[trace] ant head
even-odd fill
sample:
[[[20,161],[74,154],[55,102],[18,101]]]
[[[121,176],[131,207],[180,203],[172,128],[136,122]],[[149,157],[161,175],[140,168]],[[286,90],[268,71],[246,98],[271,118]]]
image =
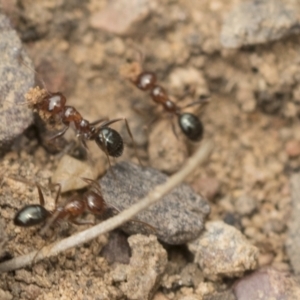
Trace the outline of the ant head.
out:
[[[24,206],[21,210],[19,210],[15,216],[14,220],[14,224],[17,226],[26,227],[34,226],[42,223],[50,216],[50,212],[46,210],[43,206],[39,205],[35,204],[37,205],[28,205]]]
[[[198,117],[193,114],[189,113],[184,113],[180,115],[179,114],[178,121],[179,125],[183,133],[192,141],[197,142],[195,141],[200,141],[202,138],[204,129],[203,126],[202,122],[200,121]]]

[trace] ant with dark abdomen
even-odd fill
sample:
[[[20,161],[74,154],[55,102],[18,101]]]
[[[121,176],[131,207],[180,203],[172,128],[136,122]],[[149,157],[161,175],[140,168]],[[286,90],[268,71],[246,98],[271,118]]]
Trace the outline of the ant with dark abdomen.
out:
[[[149,91],[152,99],[155,103],[162,105],[164,111],[172,114],[178,116],[178,123],[181,130],[187,138],[194,142],[199,141],[202,139],[204,129],[202,123],[199,118],[195,115],[191,113],[186,113],[182,112],[182,109],[199,103],[199,101],[194,102],[185,106],[186,107],[180,107],[173,102],[170,98],[166,90],[160,85],[156,83],[157,79],[155,73],[148,71],[142,71],[141,64],[137,62],[133,62],[128,69],[124,68],[121,72],[125,76],[139,89],[143,91]],[[140,52],[140,56],[142,56]]]
[[[86,178],[81,179],[93,186],[93,189],[86,192],[81,196],[79,195],[74,195],[69,198],[64,205],[58,205],[58,201],[61,191],[60,183],[58,184],[59,188],[56,195],[55,202],[55,207],[53,211],[49,211],[44,207],[45,203],[44,197],[40,185],[36,183],[36,185],[38,192],[40,204],[27,205],[18,211],[14,219],[14,224],[23,227],[29,227],[44,223],[51,219],[51,223],[56,223],[62,220],[66,220],[72,223],[79,225],[89,224],[93,225],[94,222],[87,220],[79,219],[85,212],[95,215],[102,216],[107,210],[107,206],[102,196],[100,187],[96,181]]]
[[[108,217],[112,213],[120,211],[112,205],[107,205],[102,195],[101,188],[97,181],[83,177],[82,180],[89,184],[92,188],[87,191],[82,195],[76,194],[72,196],[62,205],[58,205],[58,201],[61,191],[60,183],[55,185],[59,186],[55,199],[55,206],[54,210],[50,211],[45,208],[45,201],[40,185],[36,183],[36,185],[38,192],[40,204],[33,204],[25,206],[17,212],[14,218],[14,225],[22,227],[29,227],[41,224],[45,224],[40,233],[42,236],[52,224],[58,223],[64,220],[77,225],[95,225],[94,221],[82,219],[82,215],[85,213],[89,213],[99,217]],[[138,222],[148,226],[155,231],[155,228],[148,224],[138,220],[131,220],[134,222]],[[110,208],[112,211],[108,212]]]
[[[140,162],[137,152],[136,146],[127,119],[125,118],[120,118],[111,120],[101,119],[91,123],[87,120],[83,118],[81,114],[72,106],[66,105],[66,98],[61,92],[51,93],[36,88],[29,91],[25,97],[30,108],[37,111],[44,119],[57,118],[65,127],[49,139],[52,140],[63,136],[71,125],[75,129],[76,135],[80,142],[87,148],[86,140],[94,140],[101,150],[103,150],[107,156],[118,157],[122,155],[124,147],[124,143],[120,134],[115,130],[109,127],[109,125],[122,120],[124,121],[129,135],[133,143],[137,158]]]

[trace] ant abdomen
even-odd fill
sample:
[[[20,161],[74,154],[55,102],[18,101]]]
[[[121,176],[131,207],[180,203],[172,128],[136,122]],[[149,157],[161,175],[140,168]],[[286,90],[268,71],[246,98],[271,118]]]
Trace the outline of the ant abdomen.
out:
[[[178,119],[178,123],[183,133],[192,141],[200,141],[202,138],[204,130],[202,122],[200,121],[198,117],[193,114],[189,113],[184,113],[179,115]]]
[[[27,227],[34,226],[42,223],[50,216],[50,212],[45,209],[42,205],[34,204],[36,205],[27,205],[22,208],[16,215],[14,219],[14,223],[16,226]]]
[[[105,127],[101,128],[100,126],[100,128],[96,134],[96,136],[95,140],[98,146],[105,152],[110,156],[114,157],[118,157],[122,155],[124,149],[124,145],[123,140],[119,133],[115,130],[109,127]]]

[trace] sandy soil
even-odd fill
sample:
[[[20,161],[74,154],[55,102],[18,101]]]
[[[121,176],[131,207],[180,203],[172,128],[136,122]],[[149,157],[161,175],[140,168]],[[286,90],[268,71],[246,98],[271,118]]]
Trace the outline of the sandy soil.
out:
[[[139,150],[139,154],[146,165],[161,165],[154,159],[168,160],[168,153],[149,157],[159,146],[159,140],[174,139],[172,147],[180,150],[173,152],[167,172],[173,173],[198,146],[190,143],[184,138],[173,139],[172,126],[167,122],[158,121],[146,131],[140,129],[150,121],[148,117],[133,109],[136,105],[146,107],[152,104],[149,95],[138,90],[120,75],[118,68],[137,57],[135,48],[141,49],[145,57],[143,68],[156,72],[160,81],[174,97],[180,97],[189,86],[198,83],[194,98],[209,93],[210,101],[200,113],[201,119],[205,127],[204,139],[212,139],[215,143],[214,152],[209,161],[187,180],[197,192],[207,192],[210,197],[212,210],[209,220],[222,220],[237,227],[260,251],[259,266],[273,265],[282,270],[292,270],[284,248],[290,209],[289,175],[299,167],[300,139],[297,113],[288,113],[288,108],[296,103],[282,97],[275,109],[255,97],[258,79],[269,79],[268,92],[286,95],[283,85],[276,85],[276,78],[270,79],[269,72],[253,72],[253,56],[261,60],[280,72],[287,49],[293,53],[298,38],[293,36],[285,40],[241,50],[223,50],[218,39],[223,17],[237,1],[160,1],[155,8],[149,8],[148,15],[121,35],[91,27],[91,18],[110,1],[29,1],[2,1],[5,13],[9,16],[33,62],[38,73],[38,78],[43,80],[48,90],[64,92],[69,104],[75,106],[88,120],[127,117]],[[93,242],[23,270],[1,275],[0,288],[9,292],[13,299],[118,299],[123,299],[122,291],[112,283],[109,264],[98,253],[107,241],[107,237],[100,237]],[[1,186],[1,198],[0,213],[6,236],[9,240],[5,248],[6,256],[22,254],[41,247],[44,242],[35,229],[16,228],[11,221],[17,209],[25,203],[38,203],[35,187],[4,177]],[[42,148],[36,140],[25,140],[21,150],[9,152],[1,159],[0,166],[5,175],[20,177],[46,186],[56,169],[59,159]],[[185,294],[193,294],[196,290],[160,288],[157,299],[179,299]],[[101,161],[99,174],[108,166],[103,153],[91,146],[91,159]],[[176,258],[181,266],[190,262],[183,248],[176,248],[170,257]],[[137,161],[133,149],[129,146],[120,160]],[[215,291],[229,287],[231,282],[212,282]],[[114,125],[131,144],[124,123]],[[45,189],[46,205],[50,209],[54,204],[50,191]],[[163,126],[164,134],[154,138],[148,138],[158,126]],[[60,234],[70,234],[80,229],[73,226]],[[286,76],[294,76],[293,68],[286,70]],[[181,103],[189,103],[193,98],[189,96]],[[296,87],[289,90],[290,94],[298,92]],[[282,58],[272,60],[272,56]]]

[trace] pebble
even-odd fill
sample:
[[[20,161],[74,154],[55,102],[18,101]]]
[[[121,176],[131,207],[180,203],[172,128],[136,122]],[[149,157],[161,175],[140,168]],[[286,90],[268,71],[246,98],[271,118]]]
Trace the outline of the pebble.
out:
[[[300,142],[296,140],[291,140],[289,141],[288,141],[285,147],[285,150],[287,154],[290,158],[294,158],[299,156],[300,154]]]
[[[86,162],[80,161],[68,155],[64,155],[59,162],[57,167],[50,181],[55,184],[58,183],[61,185],[61,192],[63,193],[69,191],[81,189],[89,185],[84,181],[82,179],[83,177],[95,180],[97,178],[97,174],[94,167]]]
[[[243,216],[249,215],[253,213],[257,206],[257,204],[254,198],[247,195],[241,195],[241,196],[237,198],[235,202],[235,206],[237,213]]]
[[[0,129],[0,155],[2,155],[9,150],[12,145],[14,140],[24,132],[24,131],[33,121],[32,111],[24,105],[25,102],[24,95],[34,83],[34,75],[32,63],[23,48],[20,40],[16,32],[11,26],[9,21],[5,16],[0,14],[0,79],[0,104],[1,102],[0,115],[1,122]]]
[[[240,280],[234,285],[233,290],[237,300],[262,299],[292,299],[300,299],[300,288],[294,277],[290,274],[286,272],[279,271],[272,267],[268,267],[259,270],[250,275],[245,277]]]
[[[101,250],[100,255],[104,257],[110,264],[117,262],[117,263],[128,264],[130,259],[130,248],[127,240],[127,236],[121,231],[119,230],[115,230],[111,232],[110,231],[108,242]]]
[[[297,173],[292,176],[290,180],[292,205],[291,211],[291,215],[289,219],[288,237],[286,242],[286,246],[287,254],[290,260],[291,265],[295,274],[298,275],[300,274],[300,258],[299,254],[300,244],[300,238],[299,234],[300,230],[300,221],[299,217],[300,213],[300,173]]]
[[[166,173],[170,174],[174,173],[179,170],[186,160],[188,156],[188,151],[187,144],[179,128],[178,128],[176,120],[167,118],[166,120],[162,120],[153,125],[154,126],[150,129],[148,150],[150,166]],[[178,136],[178,138],[172,130],[172,123],[170,123],[174,121]]]
[[[219,180],[215,178],[211,177],[207,177],[203,178],[197,179],[192,183],[192,186],[195,191],[196,192],[202,195],[209,200],[212,201],[220,191],[221,185]]]
[[[128,240],[132,253],[130,260],[129,265],[118,264],[111,274],[112,278],[115,283],[120,285],[120,288],[126,296],[126,299],[142,300],[147,299],[152,299],[153,296],[158,287],[158,285],[167,265],[168,260],[166,251],[163,247],[157,240],[156,236],[146,236],[138,234],[139,235],[134,235],[128,238]]]
[[[230,48],[238,48],[247,45],[252,45],[277,40],[290,35],[299,32],[300,14],[300,6],[298,1],[264,0],[259,1],[254,0],[250,1],[245,1],[233,7],[233,8],[228,14],[222,26],[220,40],[223,47]]]
[[[138,222],[131,222],[125,229],[129,234],[142,233],[150,233],[154,234],[162,241],[169,244],[183,244],[198,237],[204,226],[205,220],[210,211],[210,206],[204,198],[198,195],[186,184],[181,184],[158,202],[136,216],[136,220],[143,222],[151,226],[148,226]],[[121,211],[133,205],[145,196],[158,185],[164,183],[169,177],[157,170],[147,167],[143,167],[127,162],[122,162],[117,164],[110,170],[106,174],[100,181],[103,196],[107,204],[111,205]],[[116,180],[113,174],[114,173],[117,179]]]
[[[244,271],[248,270],[252,270],[257,267],[258,257],[258,249],[254,246],[250,244],[242,234],[242,233],[233,227],[228,225],[221,221],[211,221],[206,223],[205,230],[198,239],[188,243],[188,248],[195,256],[194,261],[197,262],[204,273],[205,277],[213,279],[217,279],[220,277],[239,277],[243,275]]]
[[[10,292],[2,290],[1,288],[0,291],[0,299],[3,300],[12,300],[13,298],[13,296]]]
[[[117,0],[113,1],[109,1],[107,6],[102,10],[93,14],[90,18],[90,24],[93,28],[98,29],[104,30],[116,34],[125,35],[129,34],[136,29],[141,27],[137,24],[139,24],[147,18],[152,10],[156,5],[155,1],[147,0],[135,0],[131,1],[123,0]]]

